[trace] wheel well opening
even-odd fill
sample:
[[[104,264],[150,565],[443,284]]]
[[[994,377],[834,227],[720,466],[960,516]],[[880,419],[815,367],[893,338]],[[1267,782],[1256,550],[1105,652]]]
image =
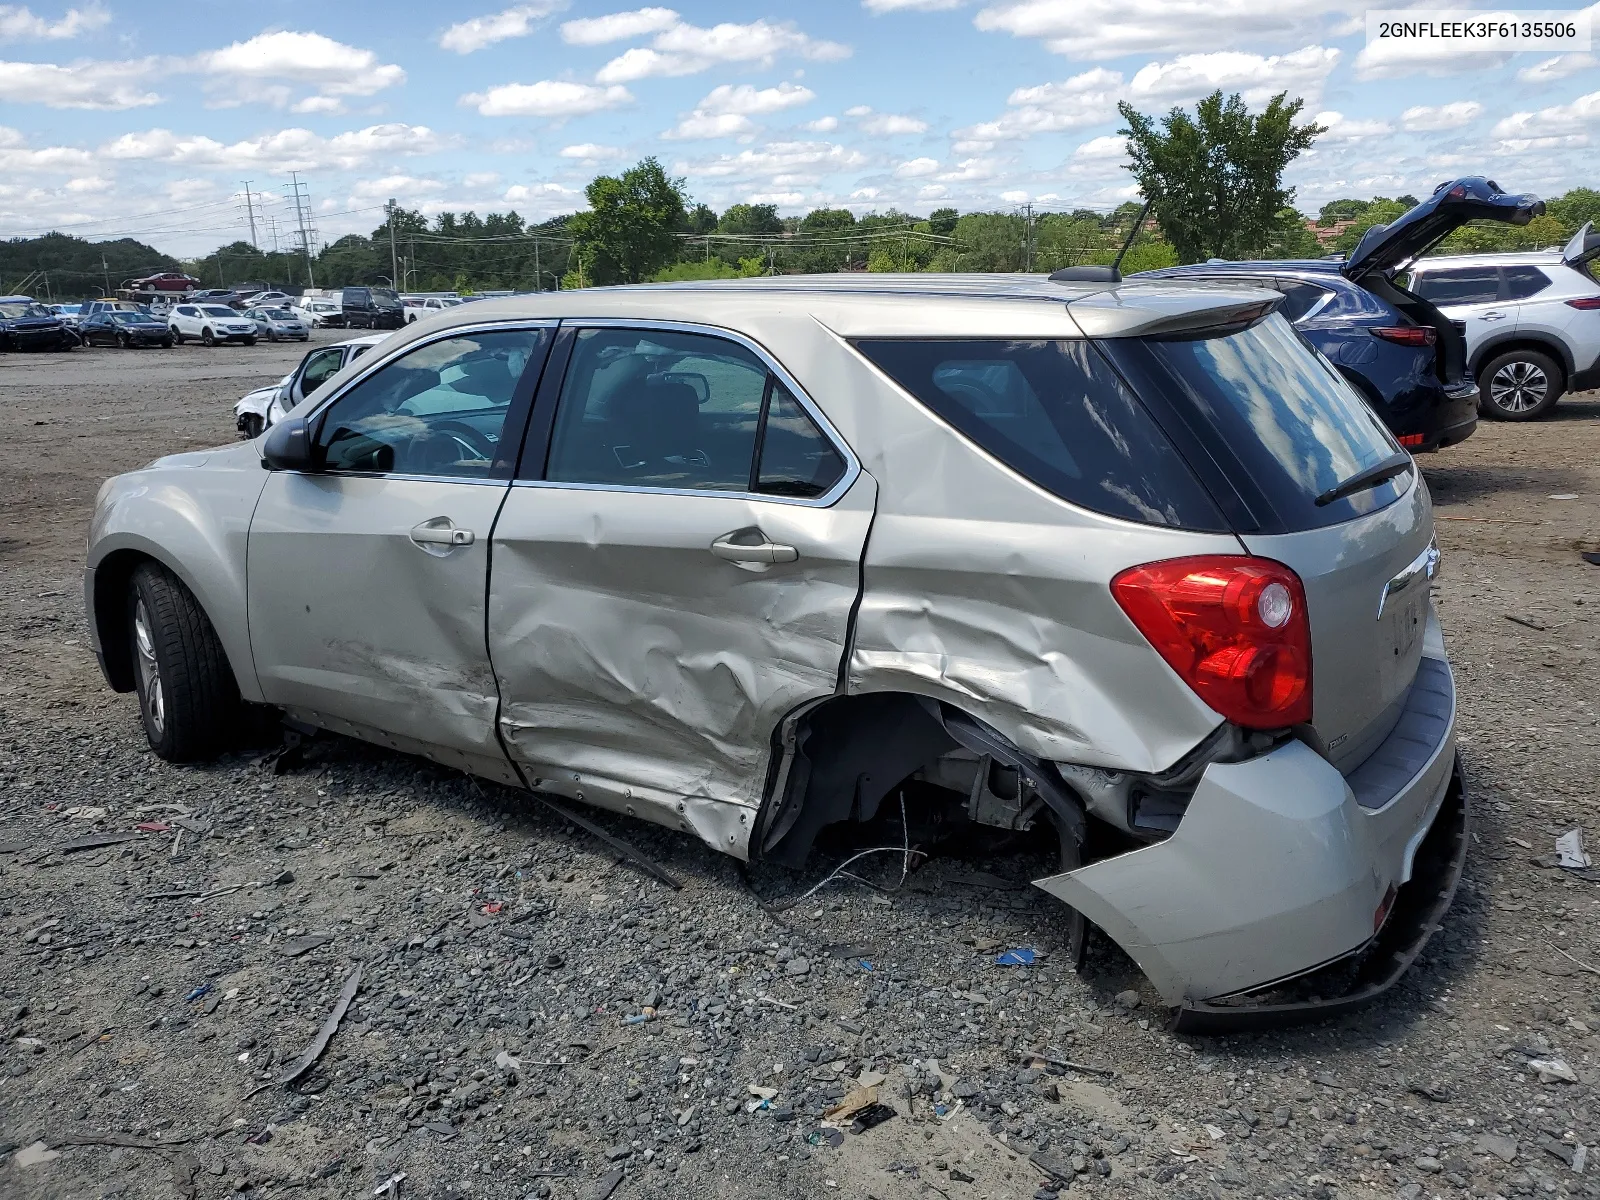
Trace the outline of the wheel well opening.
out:
[[[119,550],[109,555],[95,567],[94,575],[92,616],[110,684],[116,692],[132,692],[135,688],[135,670],[131,643],[128,635],[127,600],[132,574],[141,563],[157,561],[151,556],[135,550]]]
[[[1561,373],[1563,385],[1572,372],[1572,364],[1568,363],[1565,349],[1554,342],[1532,337],[1519,336],[1482,348],[1475,357],[1472,370],[1475,376],[1480,374],[1489,362],[1505,353],[1520,351],[1531,351],[1539,353],[1551,359]]]

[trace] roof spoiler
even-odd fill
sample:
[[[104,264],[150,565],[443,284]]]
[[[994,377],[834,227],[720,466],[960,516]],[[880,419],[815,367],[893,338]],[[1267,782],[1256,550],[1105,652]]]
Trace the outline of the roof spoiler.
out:
[[[1153,200],[1148,200],[1141,211],[1124,243],[1110,266],[1089,264],[1059,269],[1048,276],[1048,280],[1056,282],[1115,283],[1121,282],[1120,264],[1133,243],[1153,205]]]

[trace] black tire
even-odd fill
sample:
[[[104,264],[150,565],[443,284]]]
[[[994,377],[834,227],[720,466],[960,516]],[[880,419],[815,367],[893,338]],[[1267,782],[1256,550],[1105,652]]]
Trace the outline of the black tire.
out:
[[[165,761],[186,762],[210,759],[227,749],[237,729],[241,705],[237,684],[213,626],[192,594],[164,567],[148,561],[133,571],[128,598],[127,629],[142,723],[152,750]]]
[[[128,350],[132,348],[132,343],[130,338],[125,333],[118,335],[118,347],[124,350]]]
[[[247,440],[253,440],[261,435],[264,427],[264,420],[262,416],[255,414],[246,414],[241,419],[243,437]]]
[[[208,347],[214,346],[216,341],[214,333],[209,327],[205,327],[202,332],[201,339],[202,343]]]
[[[175,327],[171,327],[171,331],[173,340],[178,346],[184,344],[185,340],[185,335]]]
[[[173,339],[169,338],[163,340],[161,344],[164,349],[171,349],[174,343]]]
[[[252,346],[256,344],[257,338],[253,336],[243,338],[243,343],[247,346]]]
[[[1510,421],[1530,421],[1543,416],[1556,404],[1565,389],[1565,375],[1558,363],[1545,353],[1529,349],[1516,349],[1496,355],[1485,363],[1480,373],[1479,413],[1487,419]]]

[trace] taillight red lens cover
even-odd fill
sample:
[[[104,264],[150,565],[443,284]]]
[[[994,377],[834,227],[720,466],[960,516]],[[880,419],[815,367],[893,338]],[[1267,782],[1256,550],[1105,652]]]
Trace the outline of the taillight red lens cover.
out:
[[[1312,709],[1311,643],[1308,613],[1302,582],[1292,570],[1276,561],[1248,556],[1187,556],[1123,570],[1111,581],[1112,594],[1134,624],[1169,665],[1210,707],[1240,727],[1270,729],[1310,722]]]
[[[1588,311],[1600,310],[1600,296],[1582,297],[1569,299],[1565,301],[1567,305],[1576,309]]]
[[[1397,344],[1416,347],[1430,346],[1435,344],[1438,337],[1434,328],[1419,326],[1382,326],[1369,329],[1373,336]]]

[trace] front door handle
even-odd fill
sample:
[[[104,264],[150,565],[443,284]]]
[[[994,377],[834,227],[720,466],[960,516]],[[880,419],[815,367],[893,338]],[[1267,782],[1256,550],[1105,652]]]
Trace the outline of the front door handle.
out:
[[[760,564],[786,563],[795,561],[799,558],[797,547],[769,541],[758,529],[738,531],[724,535],[711,543],[710,550],[713,555],[723,560],[736,563]]]
[[[1480,319],[1487,321],[1493,321],[1505,318],[1508,314],[1498,311],[1491,311],[1480,314]]]
[[[449,518],[440,516],[413,526],[409,535],[413,543],[432,553],[446,552],[453,548],[472,545],[476,539],[473,531],[455,527]]]

